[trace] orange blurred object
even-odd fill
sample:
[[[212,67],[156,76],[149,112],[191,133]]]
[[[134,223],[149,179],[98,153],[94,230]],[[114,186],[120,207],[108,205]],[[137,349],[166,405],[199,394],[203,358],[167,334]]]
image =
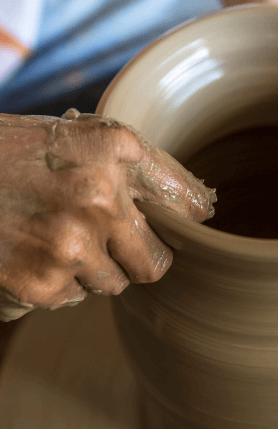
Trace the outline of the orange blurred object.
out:
[[[15,50],[23,56],[25,57],[28,55],[29,49],[29,48],[22,43],[15,37],[10,33],[7,32],[7,31],[0,27],[0,50],[4,46],[11,48]]]

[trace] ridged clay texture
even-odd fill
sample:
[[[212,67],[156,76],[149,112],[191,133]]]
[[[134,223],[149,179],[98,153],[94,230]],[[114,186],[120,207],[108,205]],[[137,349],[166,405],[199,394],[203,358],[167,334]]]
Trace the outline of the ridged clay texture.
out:
[[[120,336],[141,386],[141,424],[144,429],[273,429],[278,427],[278,247],[275,215],[271,228],[264,232],[260,224],[268,225],[269,213],[275,210],[275,189],[267,195],[267,200],[257,198],[257,206],[264,205],[254,230],[231,229],[229,225],[238,226],[232,212],[227,210],[221,219],[221,199],[218,192],[223,188],[223,197],[228,205],[227,189],[234,191],[240,179],[255,196],[260,182],[266,188],[271,184],[265,178],[275,179],[277,160],[276,142],[278,120],[277,113],[278,87],[278,7],[274,5],[249,5],[227,9],[179,27],[149,45],[123,69],[107,89],[98,106],[97,113],[112,116],[132,125],[190,169],[207,174],[206,185],[217,188],[218,200],[213,226],[197,224],[183,219],[152,204],[140,203],[139,207],[162,239],[175,249],[173,265],[161,280],[153,284],[129,287],[120,296],[113,299],[114,311]],[[244,207],[238,204],[238,220]],[[237,205],[237,193],[232,198]],[[256,183],[252,189],[252,177]],[[245,202],[241,193],[238,198]]]

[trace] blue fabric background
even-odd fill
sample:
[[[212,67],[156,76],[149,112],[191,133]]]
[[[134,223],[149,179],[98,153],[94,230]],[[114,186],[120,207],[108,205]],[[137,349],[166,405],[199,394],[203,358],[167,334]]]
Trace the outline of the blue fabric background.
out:
[[[166,31],[183,22],[209,12],[220,9],[220,3],[216,0],[84,0],[80,1],[72,0],[45,0],[41,20],[39,36],[33,55],[10,80],[5,87],[0,89],[0,112],[8,111],[16,105],[17,109],[29,107],[48,102],[52,99],[61,96],[79,88],[85,87],[117,72],[137,53],[146,45]]]

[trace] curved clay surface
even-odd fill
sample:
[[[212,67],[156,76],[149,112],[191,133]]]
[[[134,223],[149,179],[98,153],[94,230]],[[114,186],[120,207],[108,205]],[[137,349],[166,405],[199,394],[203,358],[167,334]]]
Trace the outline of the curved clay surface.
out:
[[[131,124],[172,155],[196,175],[206,179],[206,185],[217,188],[218,199],[215,217],[202,225],[187,221],[154,204],[138,203],[138,207],[161,238],[175,249],[173,265],[162,279],[151,285],[133,285],[113,300],[115,316],[121,337],[142,388],[141,394],[142,428],[163,429],[273,429],[278,427],[278,228],[275,214],[277,157],[278,44],[277,40],[278,8],[274,5],[251,5],[228,9],[180,27],[150,45],[122,70],[104,94],[97,111]]]
[[[148,203],[138,203],[138,208],[144,212],[150,224],[160,237],[176,249],[172,266],[161,280],[151,285],[133,286],[113,301],[115,316],[121,336],[143,390],[141,395],[142,419],[142,428],[216,429],[273,428],[278,424],[278,343],[277,339],[278,321],[277,311],[278,299],[278,240],[256,240],[220,232],[203,225],[185,224],[184,220]],[[260,197],[260,183],[263,190],[269,181],[261,183],[262,173],[252,174],[254,164],[251,150],[249,171],[247,165],[239,182],[230,182],[222,175],[218,176],[218,183],[223,199],[223,208],[220,201],[215,217],[205,223],[231,230],[277,237],[277,226],[267,210],[254,212],[249,224],[245,217],[244,206],[248,212],[254,198]],[[249,148],[264,137],[266,144],[263,151],[258,153],[272,156],[271,145],[276,151],[277,129],[263,128],[259,130],[250,130],[219,140],[213,147],[229,147],[229,143],[241,142],[244,163]],[[232,213],[233,205],[228,206],[229,198],[225,192],[232,188],[235,193],[240,182],[242,198],[238,203],[235,220],[226,214],[228,210]],[[208,168],[207,155],[205,151],[188,162],[188,166],[201,169]],[[227,149],[227,155],[230,160],[225,166],[227,173],[235,171],[231,168],[233,158]],[[216,240],[206,238],[207,229]],[[253,178],[254,190],[250,184],[249,173]],[[211,175],[216,179],[216,173],[212,170]],[[235,240],[229,243],[229,237]],[[272,167],[268,172],[272,175]]]

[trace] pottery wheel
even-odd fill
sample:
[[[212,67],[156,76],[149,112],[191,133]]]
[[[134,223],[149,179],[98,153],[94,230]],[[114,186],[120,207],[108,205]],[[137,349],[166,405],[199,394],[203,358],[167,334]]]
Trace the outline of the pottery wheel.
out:
[[[121,347],[114,325],[110,304],[110,298],[90,296],[83,303],[73,308],[64,308],[53,312],[37,310],[24,318],[11,343],[0,376],[0,427],[4,429],[29,429],[33,428],[48,429],[93,429],[136,429],[136,384]]]

